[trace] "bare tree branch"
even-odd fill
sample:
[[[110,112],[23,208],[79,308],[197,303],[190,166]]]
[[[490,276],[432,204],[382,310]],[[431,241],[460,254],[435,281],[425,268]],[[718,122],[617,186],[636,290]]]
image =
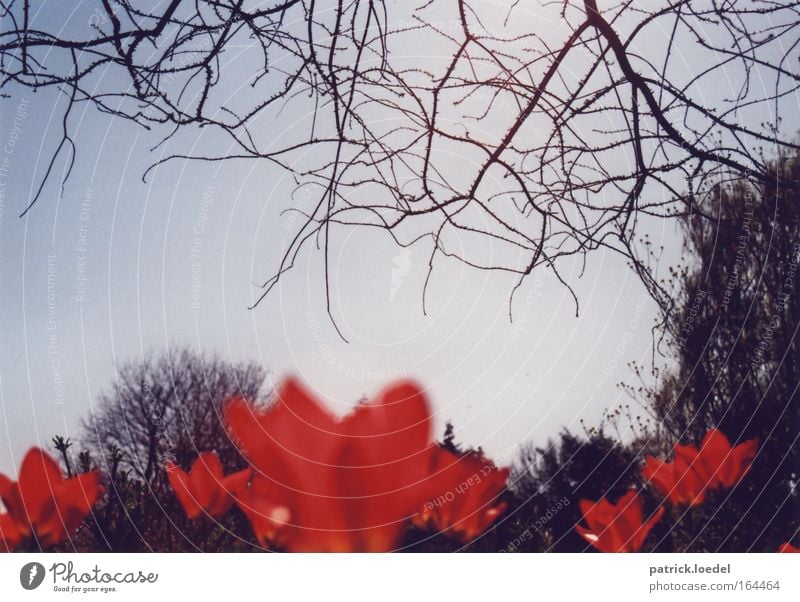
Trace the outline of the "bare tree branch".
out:
[[[536,16],[514,1],[505,15],[477,0],[439,0],[391,6],[380,0],[288,0],[266,4],[237,0],[170,1],[156,15],[143,12],[124,0],[98,0],[85,37],[68,37],[40,28],[26,3],[13,0],[1,5],[5,27],[0,37],[1,87],[60,88],[67,96],[62,138],[26,212],[39,200],[62,150],[74,161],[69,116],[75,103],[90,102],[99,110],[163,133],[159,145],[176,141],[176,133],[204,128],[225,137],[231,149],[221,154],[173,152],[153,165],[190,158],[212,162],[234,159],[266,160],[291,173],[301,189],[314,192],[312,206],[293,208],[303,216],[272,276],[263,282],[256,306],[277,284],[308,245],[321,249],[330,315],[332,238],[340,228],[381,228],[400,246],[423,245],[429,250],[429,279],[438,258],[456,258],[469,266],[517,274],[515,291],[535,269],[548,269],[569,288],[561,271],[569,257],[583,262],[589,252],[605,247],[628,259],[662,308],[672,302],[658,275],[656,257],[639,240],[643,219],[678,217],[698,210],[694,197],[714,185],[739,177],[764,181],[766,154],[797,148],[794,133],[782,125],[782,114],[796,108],[800,2],[765,0],[740,3],[715,0],[663,0],[651,2],[561,2],[536,6]],[[283,144],[251,127],[301,104],[314,115]],[[230,97],[223,93],[233,74],[244,78],[249,91]],[[223,57],[234,48],[247,51],[239,60],[248,68],[224,67]],[[429,58],[408,60],[407,49]]]

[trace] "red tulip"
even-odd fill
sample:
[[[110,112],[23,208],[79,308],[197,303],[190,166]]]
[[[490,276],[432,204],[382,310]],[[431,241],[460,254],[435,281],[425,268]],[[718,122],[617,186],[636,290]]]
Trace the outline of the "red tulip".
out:
[[[672,462],[661,461],[651,456],[647,456],[642,473],[643,477],[653,485],[660,494],[666,497],[674,504],[686,504],[692,506],[696,506],[704,502],[709,484],[708,476],[697,461],[698,449],[692,445],[676,445],[674,449],[674,458]]]
[[[432,498],[425,502],[420,513],[414,518],[413,523],[420,528],[432,528],[464,542],[470,541],[486,530],[491,524],[506,509],[506,503],[499,501],[498,497],[504,488],[509,472],[507,468],[499,469],[477,452],[459,456],[437,446],[433,459],[432,478],[441,486]]]
[[[674,458],[672,462],[661,461],[653,457],[646,458],[642,474],[663,496],[668,497],[672,503],[696,506],[704,502],[708,489],[729,488],[739,482],[749,469],[757,450],[757,439],[752,439],[732,448],[726,436],[717,429],[711,429],[706,434],[699,450],[695,445],[676,445],[674,449]]]
[[[800,553],[800,548],[793,546],[790,542],[785,542],[779,546],[777,551],[781,553]]]
[[[11,552],[21,540],[22,536],[16,523],[9,513],[5,513],[0,515],[0,552]]]
[[[648,533],[663,515],[664,510],[661,506],[647,522],[643,523],[643,509],[641,500],[635,490],[630,490],[618,500],[617,504],[612,504],[602,497],[598,502],[582,499],[579,504],[588,528],[577,524],[576,531],[593,546],[602,552],[636,552],[640,550]]]
[[[267,409],[256,408],[240,398],[227,403],[225,414],[228,426],[256,471],[251,487],[241,493],[238,503],[247,515],[260,542],[294,551],[387,551],[397,546],[407,524],[429,494],[430,485],[426,478],[430,470],[431,428],[428,404],[422,392],[414,384],[403,382],[388,388],[373,401],[361,405],[339,421],[292,379],[282,386],[275,404]]]
[[[737,484],[748,471],[757,452],[758,444],[757,439],[751,439],[732,448],[729,440],[722,432],[716,429],[710,429],[704,437],[698,456],[698,460],[704,472],[708,475],[712,488],[722,487],[729,488]]]
[[[78,528],[104,491],[100,481],[99,471],[90,471],[69,479],[64,479],[57,461],[41,449],[33,448],[24,456],[17,483],[0,474],[0,498],[8,511],[7,518],[2,518],[3,541],[16,543],[23,537],[34,536],[40,545],[45,547],[54,545],[62,541]]]
[[[166,465],[168,481],[189,519],[195,519],[204,513],[214,517],[219,517],[226,513],[233,504],[234,496],[246,486],[252,474],[252,469],[241,470],[226,477],[217,454],[212,452],[203,452],[194,462],[188,474],[169,460]]]

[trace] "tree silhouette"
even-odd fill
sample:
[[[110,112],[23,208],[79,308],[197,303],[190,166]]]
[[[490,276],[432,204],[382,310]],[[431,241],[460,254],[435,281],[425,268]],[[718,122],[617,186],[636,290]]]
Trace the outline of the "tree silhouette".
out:
[[[674,271],[675,307],[666,316],[662,333],[665,350],[675,361],[675,369],[660,374],[656,386],[630,390],[632,395],[642,400],[667,435],[664,440],[697,442],[708,427],[719,427],[732,441],[757,437],[760,445],[752,470],[735,490],[717,497],[696,512],[695,530],[687,542],[694,550],[772,551],[800,530],[800,500],[796,489],[799,461],[798,439],[800,360],[798,352],[800,231],[800,161],[795,153],[783,155],[768,165],[769,180],[754,184],[743,179],[717,185],[698,198],[698,211],[683,218],[688,262]]]
[[[241,395],[257,401],[264,393],[265,370],[254,363],[231,364],[216,357],[199,354],[188,349],[180,349],[120,367],[111,392],[100,395],[91,414],[84,422],[85,470],[92,461],[101,469],[108,483],[108,498],[94,513],[93,541],[86,544],[93,549],[124,551],[236,550],[249,548],[252,539],[248,523],[239,512],[231,512],[217,522],[207,517],[197,523],[186,520],[167,482],[164,466],[168,459],[187,469],[201,451],[216,451],[228,472],[243,468],[246,464],[226,431],[221,418],[221,404],[232,395]]]
[[[509,512],[515,516],[523,528],[511,542],[514,546],[508,551],[565,552],[591,551],[591,547],[575,532],[575,526],[583,520],[579,505],[580,499],[599,500],[602,496],[615,500],[640,481],[638,476],[639,460],[633,450],[600,430],[596,429],[587,433],[585,437],[566,431],[542,448],[529,446],[521,452],[512,481],[517,507]]]

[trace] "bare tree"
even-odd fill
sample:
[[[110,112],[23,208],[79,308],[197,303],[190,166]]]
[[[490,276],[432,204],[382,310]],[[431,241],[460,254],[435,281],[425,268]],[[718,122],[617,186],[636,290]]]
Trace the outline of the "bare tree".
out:
[[[87,471],[94,464],[103,472],[108,491],[106,498],[95,510],[91,521],[72,545],[82,549],[124,551],[212,551],[256,548],[246,517],[234,511],[217,521],[207,520],[197,523],[187,520],[167,482],[164,465],[168,459],[188,470],[197,455],[205,451],[216,451],[227,472],[243,468],[246,463],[229,437],[221,418],[221,405],[231,395],[242,395],[257,401],[264,391],[265,370],[254,363],[229,363],[215,356],[206,356],[187,349],[181,349],[121,366],[111,391],[99,397],[90,416],[84,420],[83,451],[75,458],[76,465]],[[54,442],[69,469],[68,442],[56,437]]]
[[[224,401],[235,394],[257,401],[263,393],[265,370],[254,363],[231,364],[216,357],[200,355],[185,348],[139,362],[129,363],[119,369],[111,391],[100,396],[91,413],[84,421],[84,442],[96,458],[104,458],[112,449],[121,452],[120,466],[129,469],[146,483],[153,484],[159,477],[167,458],[186,467],[201,451],[216,451],[228,470],[241,467],[244,463],[222,422],[221,407]]]
[[[179,132],[202,128],[220,133],[230,146],[219,155],[176,151],[161,161],[250,159],[274,162],[294,175],[299,189],[313,192],[313,202],[294,207],[303,217],[273,276],[262,283],[266,296],[308,244],[321,247],[327,283],[332,238],[336,228],[369,227],[382,229],[400,245],[425,244],[431,272],[438,257],[454,257],[474,267],[513,273],[520,283],[536,268],[550,269],[561,281],[564,258],[583,259],[588,252],[606,247],[628,259],[659,302],[669,305],[647,245],[639,245],[642,219],[675,217],[699,210],[694,198],[713,184],[742,177],[757,181],[768,177],[764,154],[798,147],[781,120],[785,111],[796,111],[799,2],[758,0],[746,3],[711,0],[610,1],[509,2],[507,14],[476,0],[436,0],[390,4],[380,0],[250,2],[246,0],[171,0],[150,14],[123,0],[85,2],[91,27],[80,38],[38,28],[28,0],[3,2],[5,30],[0,37],[0,68],[3,88],[58,86],[67,96],[62,138],[53,158],[64,152],[73,161],[70,114],[77,102],[91,102],[101,111],[162,132],[164,144]],[[300,104],[314,117],[283,144],[260,125]],[[248,90],[228,96],[233,73]],[[238,69],[227,62],[235,50]]]

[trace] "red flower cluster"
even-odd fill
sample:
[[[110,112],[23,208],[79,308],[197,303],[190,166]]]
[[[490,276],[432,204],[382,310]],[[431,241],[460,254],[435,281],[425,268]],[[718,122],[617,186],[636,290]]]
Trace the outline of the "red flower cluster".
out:
[[[664,508],[659,508],[648,521],[643,523],[643,511],[642,502],[636,490],[630,490],[619,499],[616,504],[612,504],[604,498],[595,503],[585,499],[580,501],[580,507],[589,529],[579,525],[575,527],[580,535],[601,552],[635,552],[640,550],[646,537],[652,528],[661,518],[664,512]]]
[[[675,445],[673,462],[668,462],[647,456],[642,473],[643,477],[662,495],[674,504],[687,504],[693,507],[704,502],[708,490],[733,487],[747,472],[756,454],[757,440],[751,439],[733,448],[727,438],[720,430],[712,429],[706,433],[699,449],[693,445]],[[614,506],[604,498],[597,503],[581,499],[580,506],[589,529],[579,525],[575,527],[578,533],[599,550],[605,552],[634,552],[640,550],[647,534],[663,515],[663,508],[659,508],[647,522],[643,523],[642,504],[634,490],[627,492]]]
[[[510,471],[498,468],[480,453],[454,454],[432,441],[430,411],[424,393],[412,383],[400,382],[339,420],[295,381],[289,379],[280,390],[270,408],[257,407],[241,397],[227,401],[224,414],[229,429],[252,467],[225,476],[219,457],[213,452],[201,452],[188,473],[171,462],[166,462],[167,479],[186,515],[193,520],[205,514],[218,519],[236,503],[245,513],[260,544],[295,551],[387,551],[397,548],[408,525],[435,530],[467,543],[485,531],[507,507],[500,498]],[[17,483],[0,473],[0,499],[7,512],[0,514],[0,550],[10,551],[29,537],[45,548],[61,542],[77,529],[104,491],[97,470],[66,479],[55,460],[41,449],[32,448],[23,459]],[[641,474],[660,494],[674,504],[701,505],[709,490],[734,487],[747,472],[757,452],[756,439],[732,447],[726,436],[714,428],[706,434],[699,448],[693,445],[676,445],[672,462],[647,457]],[[580,506],[586,525],[576,525],[576,531],[595,548],[604,552],[635,552],[641,549],[649,532],[665,513],[660,506],[645,522],[641,496],[631,489],[616,502],[580,500]],[[777,549],[781,552],[800,551],[787,541]]]
[[[221,467],[211,476],[205,472],[187,478],[178,473],[170,480],[188,515],[197,516],[202,508],[215,516],[222,506],[213,506],[210,500],[225,499],[231,493],[248,518],[260,543],[293,551],[386,551],[396,548],[407,526],[413,521],[467,540],[480,534],[505,508],[495,501],[502,490],[508,473],[474,456],[457,457],[432,442],[430,412],[426,398],[417,386],[403,381],[387,389],[374,400],[360,405],[345,418],[339,420],[292,379],[281,387],[275,402],[267,409],[256,407],[240,397],[229,401],[224,411],[227,424],[254,470],[250,483],[245,485],[250,475],[236,474],[223,479]],[[428,505],[443,497],[448,504],[434,511]],[[462,491],[448,500],[456,486]]]
[[[674,458],[671,463],[651,457],[647,458],[642,473],[645,479],[651,483],[662,496],[666,497],[674,504],[685,504],[696,506],[703,503],[709,490],[732,487],[742,478],[749,468],[756,454],[758,443],[756,439],[749,440],[732,448],[728,439],[720,430],[712,429],[704,436],[700,449],[693,445],[676,445],[674,449]]]
[[[0,551],[10,551],[25,538],[32,537],[43,547],[51,546],[63,541],[78,528],[104,491],[98,471],[91,471],[66,480],[57,462],[42,449],[32,448],[24,457],[16,483],[0,473],[0,498],[8,512],[0,516]]]

